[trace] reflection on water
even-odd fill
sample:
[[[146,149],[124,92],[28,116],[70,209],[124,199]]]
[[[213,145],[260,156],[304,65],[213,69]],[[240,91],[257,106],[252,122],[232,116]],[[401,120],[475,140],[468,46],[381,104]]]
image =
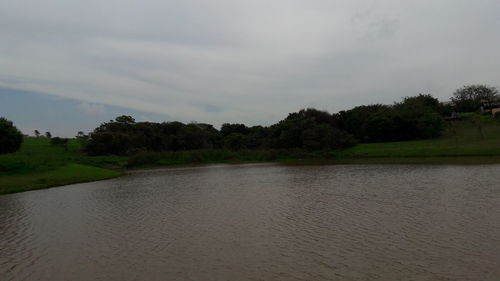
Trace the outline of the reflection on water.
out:
[[[6,280],[475,280],[500,280],[500,166],[429,166],[417,165],[283,166],[268,164],[220,166],[140,171],[119,179],[9,195],[0,196],[0,280]]]

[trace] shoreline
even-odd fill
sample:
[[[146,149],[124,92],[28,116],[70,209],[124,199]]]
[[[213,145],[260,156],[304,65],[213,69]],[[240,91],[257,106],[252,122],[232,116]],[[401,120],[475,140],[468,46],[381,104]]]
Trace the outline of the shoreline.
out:
[[[176,168],[186,168],[220,164],[229,165],[252,164],[270,164],[295,166],[308,165],[318,166],[325,165],[491,165],[500,164],[500,156],[451,156],[445,157],[442,156],[438,157],[361,157],[315,158],[293,159],[262,161],[220,161],[196,162],[181,164],[157,165],[147,165],[130,168],[116,169],[107,169],[96,167],[77,164],[69,164],[66,166],[47,173],[36,173],[21,175],[12,175],[2,176],[4,181],[12,180],[14,183],[16,178],[26,178],[31,179],[31,182],[25,181],[25,183],[17,184],[6,189],[0,189],[0,195],[30,191],[64,186],[74,184],[91,182],[112,179],[128,175],[137,171],[146,170]],[[82,169],[86,169],[90,172],[82,175]]]

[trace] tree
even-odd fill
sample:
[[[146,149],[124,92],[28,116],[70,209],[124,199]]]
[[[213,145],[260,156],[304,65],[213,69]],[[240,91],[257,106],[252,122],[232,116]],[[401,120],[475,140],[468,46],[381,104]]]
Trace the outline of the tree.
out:
[[[420,94],[416,96],[404,98],[402,102],[398,102],[391,106],[378,104],[365,106],[359,106],[347,111],[341,111],[336,117],[341,128],[352,134],[359,140],[363,142],[385,142],[411,140],[430,138],[439,136],[443,132],[445,125],[444,120],[441,116],[442,108],[438,100],[430,95]]]
[[[23,140],[23,137],[20,131],[14,126],[12,122],[0,116],[0,154],[11,153],[16,152],[20,147]]]
[[[34,130],[34,133],[37,138],[40,137],[40,132],[38,130]]]
[[[115,118],[115,121],[119,123],[130,124],[131,124],[135,123],[135,119],[133,117],[125,115],[121,115],[123,116],[119,116]]]
[[[354,138],[348,133],[337,127],[338,121],[336,117],[324,111],[310,108],[300,110],[299,112],[291,113],[283,120],[271,127],[271,134],[272,142],[271,147],[276,148],[287,148],[285,149],[300,148],[309,150],[330,149],[334,149],[343,147],[347,147],[355,143]]]
[[[424,111],[422,110],[427,110],[438,111],[440,106],[438,99],[434,98],[432,95],[428,94],[419,94],[419,95],[411,97],[405,97],[401,103],[397,104],[398,106],[407,108],[408,109],[417,110]]]
[[[47,131],[46,133],[45,131],[45,136],[50,139],[52,137],[51,133]]]
[[[225,138],[225,147],[231,150],[238,150],[245,149],[246,147],[245,139],[245,135],[244,135],[240,133],[232,133]]]
[[[425,95],[419,94],[418,96],[405,98],[402,103],[396,104],[395,109],[400,121],[399,127],[400,135],[404,136],[404,139],[424,139],[437,137],[442,133],[445,127],[444,119],[440,116],[440,106],[439,101],[430,95]]]
[[[225,123],[223,124],[222,124],[220,132],[224,137],[230,135],[234,133],[238,133],[244,135],[248,134],[250,131],[248,127],[243,124],[233,124]]]
[[[457,112],[474,112],[480,110],[483,103],[492,103],[498,99],[498,91],[496,87],[494,87],[478,84],[480,85],[472,85],[464,86],[453,93],[453,97],[451,99],[455,107]]]
[[[368,105],[358,106],[346,111],[340,111],[337,116],[338,122],[340,124],[340,128],[346,131],[362,142],[370,142],[391,141],[395,133],[390,131],[393,129],[394,124],[392,124],[394,120],[394,110],[392,106],[377,104],[372,105]]]

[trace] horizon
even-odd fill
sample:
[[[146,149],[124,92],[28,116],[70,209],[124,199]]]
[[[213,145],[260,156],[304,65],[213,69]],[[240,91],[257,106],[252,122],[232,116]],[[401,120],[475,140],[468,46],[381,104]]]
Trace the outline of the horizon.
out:
[[[118,116],[127,115],[133,117],[136,122],[173,122],[178,121],[186,124],[191,123],[196,123],[213,125],[218,131],[223,123],[242,124],[249,127],[254,126],[262,126],[266,127],[285,119],[288,114],[310,108],[316,109],[334,114],[360,106],[380,104],[391,105],[402,101],[410,95],[403,96],[397,101],[386,103],[359,104],[349,108],[345,108],[334,112],[327,109],[320,109],[313,107],[304,107],[288,112],[277,120],[273,121],[269,121],[264,124],[250,124],[235,122],[228,120],[219,124],[214,124],[196,120],[184,121],[186,120],[177,120],[170,118],[166,115],[147,113],[113,106],[109,106],[101,104],[91,104],[71,99],[66,99],[50,95],[41,94],[37,94],[35,98],[43,101],[42,106],[53,106],[53,103],[60,103],[67,107],[71,107],[70,110],[74,119],[69,122],[81,122],[82,118],[86,121],[92,120],[96,126],[83,129],[61,130],[60,127],[52,125],[49,129],[32,127],[23,129],[23,125],[28,120],[18,119],[12,119],[7,116],[0,116],[13,121],[16,126],[25,136],[34,137],[34,131],[38,130],[41,135],[40,137],[44,137],[45,132],[50,132],[53,137],[57,137],[74,138],[78,131],[82,131],[86,134],[90,133],[101,124],[112,121]],[[0,88],[0,102],[5,95],[16,94],[18,97],[26,94],[30,99],[34,93],[16,90]],[[13,107],[7,109],[6,111],[11,113],[14,117],[16,112],[20,112],[20,109],[23,105],[23,97],[16,102],[12,102]],[[446,100],[441,100],[431,94],[423,94],[430,95],[435,98],[442,104],[451,103],[451,96]],[[40,119],[46,120],[47,119],[54,124],[54,115]],[[37,104],[39,114],[43,114],[45,108],[40,108],[40,103]],[[68,120],[64,120],[58,126],[64,126]],[[420,95],[424,93],[420,93],[412,96]],[[16,125],[21,123],[21,126]]]

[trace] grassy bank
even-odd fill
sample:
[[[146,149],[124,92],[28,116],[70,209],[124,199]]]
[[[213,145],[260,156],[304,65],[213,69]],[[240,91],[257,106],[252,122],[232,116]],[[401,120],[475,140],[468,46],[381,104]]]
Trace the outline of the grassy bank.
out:
[[[3,176],[0,180],[0,193],[3,194],[44,188],[69,184],[107,179],[122,175],[122,172],[121,172],[95,167],[71,163],[66,165],[58,167],[48,171],[25,174],[16,174],[7,176]]]
[[[105,179],[123,175],[126,168],[137,168],[218,163],[279,162],[291,164],[437,164],[483,164],[500,163],[500,123],[492,118],[481,120],[470,118],[465,120],[451,122],[445,134],[438,139],[403,142],[360,144],[346,150],[309,152],[301,150],[244,150],[240,151],[214,150],[167,152],[140,152],[130,157],[106,156],[90,157],[79,152],[80,144],[73,140],[69,142],[68,152],[61,146],[51,146],[48,139],[26,138],[20,151],[13,154],[0,155],[0,194],[24,191],[81,182]]]
[[[24,191],[81,182],[98,180],[115,177],[122,175],[124,173],[119,169],[125,166],[127,159],[123,157],[110,156],[100,157],[88,157],[79,152],[80,144],[75,141],[70,141],[66,152],[64,147],[58,146],[51,146],[48,139],[41,138],[37,139],[33,138],[26,138],[23,143],[21,148],[18,152],[11,154],[0,155],[0,194]]]
[[[416,141],[385,143],[380,143],[360,144],[356,146],[345,150],[332,152],[335,158],[383,158],[448,157],[485,157],[500,156],[500,125],[494,118],[493,120],[481,121],[467,120],[450,122],[449,127],[443,136],[436,139]]]

